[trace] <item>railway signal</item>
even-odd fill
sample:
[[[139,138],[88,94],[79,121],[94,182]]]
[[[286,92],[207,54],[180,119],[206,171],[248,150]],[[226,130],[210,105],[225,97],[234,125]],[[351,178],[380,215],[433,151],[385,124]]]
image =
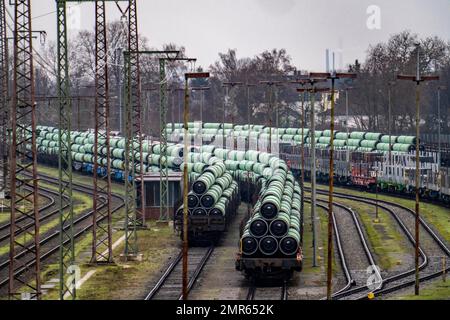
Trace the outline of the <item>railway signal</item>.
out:
[[[330,135],[330,162],[329,166],[330,170],[329,177],[329,189],[328,212],[328,239],[327,272],[327,299],[331,301],[331,291],[332,269],[332,251],[333,245],[332,241],[333,225],[332,213],[333,201],[334,160],[334,120],[335,98],[335,84],[336,80],[343,79],[355,79],[357,74],[351,73],[337,73],[334,71],[331,73],[310,73],[310,77],[323,78],[331,80],[331,104]]]
[[[183,156],[184,160],[183,175],[183,234],[182,267],[182,299],[187,301],[188,295],[188,221],[188,187],[189,189],[188,180],[188,143],[189,101],[189,80],[192,79],[209,78],[210,74],[207,72],[198,72],[194,73],[185,73],[185,86],[184,93],[185,99],[183,119],[184,129],[184,140],[183,138],[184,145]]]
[[[416,44],[417,58],[416,75],[397,75],[397,80],[412,81],[416,83],[416,99],[415,97],[416,105],[416,141],[415,160],[416,164],[415,181],[415,295],[419,295],[419,288],[420,284],[419,277],[419,246],[420,239],[419,235],[420,217],[420,195],[419,191],[420,185],[420,152],[419,148],[420,146],[419,142],[420,132],[420,85],[422,82],[439,80],[439,76],[425,76],[420,74],[420,44]]]

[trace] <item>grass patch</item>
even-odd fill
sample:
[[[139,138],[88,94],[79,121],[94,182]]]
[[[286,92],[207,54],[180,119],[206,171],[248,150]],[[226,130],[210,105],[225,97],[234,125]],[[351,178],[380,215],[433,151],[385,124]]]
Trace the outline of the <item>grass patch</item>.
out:
[[[9,209],[6,211],[0,212],[0,223],[6,223],[10,221],[11,214]]]
[[[448,278],[446,282],[444,282],[440,279],[426,284],[421,284],[420,295],[418,296],[412,294],[397,296],[389,299],[396,300],[450,300],[450,282]]]
[[[302,272],[312,274],[319,274],[326,275],[322,272],[326,266],[327,230],[328,230],[327,221],[327,212],[323,209],[317,206],[316,213],[320,218],[318,227],[316,224],[318,241],[317,244],[317,267],[312,267],[313,259],[312,237],[311,222],[311,206],[309,203],[305,203],[304,208],[304,228],[303,253],[304,257],[303,264],[303,268]],[[335,273],[337,270],[336,260],[333,258],[333,269]],[[324,282],[325,278],[323,278]]]
[[[80,258],[84,251],[89,250],[92,239],[90,234],[77,244],[77,262],[81,269],[82,277],[91,270],[95,270],[97,272],[77,290],[77,299],[84,300],[98,300],[139,299],[143,297],[150,287],[149,280],[163,267],[169,255],[173,253],[173,249],[178,242],[178,238],[174,235],[172,227],[166,226],[138,231],[138,242],[139,250],[143,255],[143,261],[139,262],[120,262],[120,255],[123,251],[123,243],[114,250],[114,256],[115,264],[101,266],[93,266],[88,264],[90,256],[85,254],[85,258]],[[53,265],[46,268],[44,281],[47,281],[53,277],[57,276],[57,265]],[[58,299],[58,294],[57,290],[53,290],[43,297],[45,299]],[[116,240],[122,236],[124,232],[116,232],[113,239]]]
[[[338,198],[334,198],[340,203],[352,208],[359,216],[362,224],[366,232],[369,241],[373,250],[377,257],[377,262],[383,271],[391,269],[396,265],[401,264],[401,259],[398,258],[409,250],[412,250],[412,248],[399,231],[395,227],[396,222],[391,216],[390,214],[383,210],[379,209],[379,223],[374,223],[375,216],[375,207],[356,201]],[[320,199],[327,200],[324,196],[319,196]]]

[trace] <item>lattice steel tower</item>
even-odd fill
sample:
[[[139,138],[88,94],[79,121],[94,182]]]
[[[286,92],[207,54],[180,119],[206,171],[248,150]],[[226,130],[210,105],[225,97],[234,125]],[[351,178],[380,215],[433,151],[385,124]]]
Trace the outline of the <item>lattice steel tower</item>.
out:
[[[9,151],[8,148],[9,144],[8,133],[8,128],[10,124],[9,115],[10,115],[8,102],[9,98],[9,92],[8,88],[9,84],[9,73],[8,44],[6,28],[6,13],[5,0],[0,0],[0,128],[0,162],[2,173],[1,172],[2,178],[0,186],[0,191],[7,191],[8,181],[8,155]]]
[[[124,253],[126,257],[138,254],[137,239],[137,227],[144,224],[144,204],[142,206],[141,218],[138,218],[137,213],[136,197],[138,191],[143,198],[143,194],[144,185],[142,180],[143,176],[143,151],[142,147],[143,139],[141,128],[142,128],[141,118],[140,83],[139,48],[137,21],[137,13],[136,0],[130,0],[128,10],[129,18],[128,22],[129,26],[128,43],[129,51],[124,53],[125,57],[125,68],[126,72],[125,83],[126,128],[125,133],[126,138],[125,149],[125,200],[125,209],[126,213],[125,222],[125,244]],[[141,186],[140,190],[136,190],[136,174],[139,170],[141,181]],[[139,166],[134,162],[139,161]],[[131,175],[132,179],[127,179]]]
[[[95,85],[96,89],[95,108],[95,129],[94,152],[94,170],[93,229],[92,252],[91,262],[98,263],[104,262],[109,263],[113,261],[112,244],[111,203],[111,187],[110,138],[108,76],[108,53],[106,31],[106,24],[105,1],[95,1],[95,15],[96,19],[95,30]]]
[[[11,151],[10,155],[11,217],[9,263],[9,298],[39,299],[41,294],[40,271],[39,216],[38,207],[38,185],[36,169],[37,165],[36,148],[36,130],[33,63],[32,50],[31,23],[31,13],[30,0],[15,1],[14,8],[14,78],[11,113]],[[26,252],[30,258],[16,259],[17,254]],[[27,288],[25,295],[20,293],[22,286]],[[30,275],[27,271],[31,271],[32,275],[31,280],[27,277]],[[18,247],[21,252],[15,252]],[[21,218],[20,222],[16,219]]]

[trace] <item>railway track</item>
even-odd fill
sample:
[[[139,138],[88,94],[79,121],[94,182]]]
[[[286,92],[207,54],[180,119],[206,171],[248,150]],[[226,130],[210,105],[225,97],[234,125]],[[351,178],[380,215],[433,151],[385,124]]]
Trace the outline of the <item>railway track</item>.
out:
[[[60,246],[59,237],[60,231],[58,228],[40,240],[41,252],[40,260],[43,261],[51,258],[55,253],[59,252]],[[89,211],[84,213],[74,219],[74,238],[75,240],[79,238],[92,228],[93,224],[94,223],[86,221],[92,216],[93,210]],[[21,275],[27,272],[31,267],[35,265],[36,261],[37,260],[33,259],[26,261],[26,259],[28,252],[24,250],[15,255],[15,259],[24,259],[27,263],[27,268],[23,267],[15,271],[15,276]],[[73,190],[92,195],[92,190],[90,187],[80,184],[73,184]],[[124,200],[121,196],[113,195],[111,196],[115,199],[116,205],[112,210],[112,214],[121,209],[124,205]],[[48,176],[39,174],[40,179],[49,183],[56,184],[58,179]],[[4,274],[4,270],[9,266],[9,259],[8,259],[0,263],[0,274]],[[0,281],[0,291],[8,284],[9,276],[7,276]],[[70,242],[66,239],[63,244],[66,245]],[[68,230],[69,226],[65,226],[64,230]],[[118,200],[121,203],[117,204]],[[47,249],[44,253],[44,248]]]
[[[336,249],[346,282],[346,284],[336,293],[344,292],[350,289],[356,283],[354,273],[358,271],[359,264],[355,264],[355,259],[361,259],[361,256],[365,256],[368,262],[375,261],[369,248],[365,237],[355,213],[352,209],[338,203],[334,203],[333,217],[334,221],[334,233],[336,245]],[[250,284],[246,298],[248,300],[258,300],[273,299],[278,296],[282,300],[288,300],[288,284],[284,281],[281,285],[275,286],[256,286],[254,279]],[[352,240],[348,236],[348,232],[358,235],[359,240],[355,243],[359,245],[357,254],[347,252],[348,246],[354,246],[348,243]],[[326,211],[328,210],[328,206],[321,204],[327,202],[318,199],[316,205]],[[304,202],[310,203],[307,197]],[[347,237],[341,233],[346,232]],[[348,219],[343,222],[342,219]]]
[[[362,229],[361,224],[356,214],[351,208],[334,201],[333,208],[333,213],[334,231],[336,235],[335,239],[338,244],[337,252],[341,261],[341,266],[347,281],[346,285],[334,294],[338,294],[346,291],[350,288],[357,285],[365,284],[367,279],[366,268],[371,265],[376,265],[374,257],[369,247],[368,241]],[[382,279],[380,272],[375,270],[378,279]],[[317,199],[321,203],[327,203],[326,200]],[[325,206],[320,206],[326,210],[329,209]],[[357,234],[357,239],[354,238]]]
[[[168,266],[150,292],[146,295],[145,300],[182,300],[182,250],[173,261]],[[198,279],[204,267],[207,263],[214,249],[213,245],[206,247],[197,247],[189,248],[188,255],[188,276],[189,280],[187,290],[190,292]]]
[[[52,190],[41,187],[39,189],[39,196],[47,198],[50,202],[38,209],[40,214],[39,219],[40,224],[47,220],[59,212],[59,208],[54,210],[48,211],[56,205],[55,197],[59,197],[59,193]],[[11,225],[10,221],[5,223],[0,226],[0,243],[7,241],[10,237],[10,229]],[[21,224],[28,218],[24,216],[19,216],[16,220],[17,229],[25,230],[34,227],[34,224],[31,222]],[[16,235],[21,231],[16,230]],[[67,209],[67,206],[63,207]]]
[[[419,268],[422,274],[419,281],[426,281],[437,277],[442,274],[442,270],[436,271],[437,263],[430,263],[429,257],[430,253],[434,256],[450,256],[450,252],[446,244],[421,217],[420,224],[421,222],[421,246],[419,250],[421,261]],[[386,211],[393,217],[400,227],[413,247],[415,243],[413,234],[414,230],[414,223],[415,211],[398,204],[382,200],[378,200],[379,208]],[[384,294],[391,293],[410,286],[414,285],[414,268],[398,273],[383,279],[382,287],[373,292],[375,296],[380,296]],[[334,299],[367,299],[367,292],[372,292],[365,285],[337,292],[333,296]],[[341,193],[334,193],[334,197],[361,202],[370,205],[376,205],[375,200],[365,198]],[[318,191],[319,194],[328,195],[327,191]],[[446,272],[450,271],[450,267],[446,267]]]
[[[246,300],[273,300],[278,294],[280,300],[288,300],[288,286],[287,281],[283,281],[282,285],[276,286],[268,286],[264,287],[256,286],[255,282],[250,285],[246,298]]]

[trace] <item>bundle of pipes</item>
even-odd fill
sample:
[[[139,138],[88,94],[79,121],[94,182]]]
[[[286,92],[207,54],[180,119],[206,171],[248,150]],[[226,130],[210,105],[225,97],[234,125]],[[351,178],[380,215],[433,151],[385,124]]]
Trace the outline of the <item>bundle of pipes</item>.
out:
[[[258,200],[254,208],[252,217],[248,221],[244,229],[243,235],[241,239],[241,246],[242,254],[246,256],[293,256],[297,254],[300,244],[300,230],[301,226],[300,209],[300,195],[301,191],[292,174],[283,168],[280,168],[275,170],[271,178],[265,182],[259,194]]]
[[[284,256],[296,255],[300,244],[300,189],[285,162],[272,154],[253,150],[241,151],[219,148],[212,145],[203,145],[189,148],[187,168],[192,187],[188,197],[188,211],[190,216],[223,217],[227,218],[235,212],[240,201],[239,185],[251,184],[253,191],[259,192],[259,198],[254,207],[253,214],[246,227],[241,242],[243,254],[252,256],[260,254],[266,256],[278,254]],[[75,161],[92,164],[94,147],[93,142],[93,134],[86,132],[71,132],[71,144],[72,156]],[[120,170],[124,170],[125,144],[124,138],[114,137],[111,141],[111,157],[112,167]],[[161,159],[161,149],[159,143],[151,144],[146,143],[144,147],[144,162],[147,167],[143,170],[157,170]],[[184,170],[184,165],[181,161],[183,154],[182,145],[170,144],[167,150],[169,167],[174,170]],[[56,128],[41,128],[39,134],[39,146],[56,148],[59,132]],[[99,150],[100,155],[105,155],[106,149],[103,145]],[[182,217],[183,207],[177,210],[177,217]],[[100,157],[99,162],[104,165],[104,158]],[[139,155],[135,155],[139,161]]]
[[[220,216],[226,219],[235,212],[239,203],[239,196],[238,184],[234,181],[231,173],[227,171],[224,162],[205,153],[199,154],[190,154],[189,156],[192,158],[198,157],[211,165],[202,164],[201,168],[202,172],[195,180],[192,184],[192,190],[188,195],[188,210],[190,215],[199,216]],[[177,217],[181,218],[183,211],[183,205],[177,211]],[[200,164],[200,162],[196,162],[194,166]]]

